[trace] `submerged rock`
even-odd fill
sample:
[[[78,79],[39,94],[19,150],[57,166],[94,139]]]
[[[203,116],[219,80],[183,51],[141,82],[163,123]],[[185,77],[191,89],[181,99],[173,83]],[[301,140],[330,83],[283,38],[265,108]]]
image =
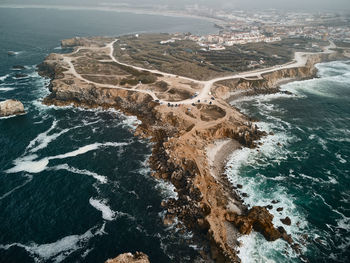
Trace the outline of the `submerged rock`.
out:
[[[27,74],[19,73],[17,74],[15,74],[15,77],[16,79],[25,78],[29,76]]]
[[[7,52],[8,56],[16,56],[16,52],[12,51],[9,51]]]
[[[25,112],[23,104],[20,101],[16,100],[8,100],[0,102],[0,117],[3,117],[15,115],[24,114]]]
[[[150,263],[149,259],[147,255],[141,252],[136,252],[134,255],[130,253],[128,253],[122,254],[117,257],[116,258],[107,260],[106,263]]]
[[[12,69],[17,70],[23,70],[26,68],[24,66],[20,65],[14,65],[12,68]]]

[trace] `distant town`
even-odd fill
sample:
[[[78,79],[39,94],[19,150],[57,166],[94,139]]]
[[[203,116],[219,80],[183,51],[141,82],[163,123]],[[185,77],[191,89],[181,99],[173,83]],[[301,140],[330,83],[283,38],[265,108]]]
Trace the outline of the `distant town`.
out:
[[[173,14],[180,14],[189,16],[204,17],[215,21],[215,25],[220,31],[219,33],[202,36],[198,35],[191,35],[186,37],[196,42],[205,50],[209,51],[214,50],[224,50],[228,47],[238,44],[256,43],[263,42],[275,42],[285,38],[306,38],[312,40],[326,41],[330,40],[344,43],[350,46],[350,15],[347,13],[339,13],[325,12],[319,13],[290,11],[270,10],[261,11],[255,10],[250,11],[213,9],[205,6],[195,5],[189,5],[185,9],[177,10],[165,5],[160,5],[156,7],[152,6],[152,11]],[[163,44],[175,41],[177,39],[170,39],[169,42],[164,42]],[[148,6],[143,6],[143,10],[148,10]]]
[[[186,12],[194,15],[205,16],[219,21],[215,24],[220,30],[219,34],[214,34],[203,36],[190,35],[188,38],[197,42],[203,49],[212,50],[223,50],[228,46],[239,44],[279,41],[284,38],[300,37],[315,40],[331,40],[350,44],[350,16],[346,14],[332,13],[319,13],[295,12],[284,12],[275,10],[259,11],[252,12],[248,11],[223,10],[217,11],[207,8],[196,5],[187,7]]]

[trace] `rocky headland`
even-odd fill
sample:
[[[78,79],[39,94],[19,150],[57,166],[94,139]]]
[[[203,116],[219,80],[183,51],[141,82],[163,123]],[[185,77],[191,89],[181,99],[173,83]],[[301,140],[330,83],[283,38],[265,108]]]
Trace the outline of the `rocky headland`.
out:
[[[179,198],[163,201],[162,205],[167,212],[164,219],[164,224],[174,224],[175,218],[179,218],[177,227],[186,230],[191,230],[197,243],[203,248],[200,252],[202,258],[206,260],[212,259],[217,262],[241,262],[237,255],[240,245],[237,240],[239,236],[248,234],[252,231],[260,232],[267,240],[272,241],[282,238],[294,248],[298,247],[282,226],[277,227],[272,224],[273,217],[266,207],[245,207],[242,196],[236,192],[237,186],[230,184],[224,172],[225,159],[238,147],[257,148],[260,137],[268,135],[259,129],[250,118],[228,104],[232,99],[242,96],[279,92],[278,84],[283,80],[293,80],[314,77],[316,73],[315,64],[322,61],[338,58],[338,53],[316,54],[308,56],[307,62],[303,67],[277,69],[273,72],[259,75],[255,78],[229,78],[213,83],[208,93],[200,92],[208,87],[208,83],[198,82],[169,74],[145,70],[120,63],[113,56],[113,39],[100,38],[80,39],[62,41],[63,46],[75,47],[71,54],[50,54],[38,68],[41,75],[51,78],[50,95],[44,99],[44,104],[61,106],[72,104],[79,107],[95,108],[100,107],[107,109],[112,108],[119,110],[125,114],[137,116],[141,123],[135,131],[135,135],[148,139],[153,143],[152,155],[149,160],[149,164],[153,171],[152,176],[169,181],[175,186]],[[198,98],[192,98],[199,93]]]

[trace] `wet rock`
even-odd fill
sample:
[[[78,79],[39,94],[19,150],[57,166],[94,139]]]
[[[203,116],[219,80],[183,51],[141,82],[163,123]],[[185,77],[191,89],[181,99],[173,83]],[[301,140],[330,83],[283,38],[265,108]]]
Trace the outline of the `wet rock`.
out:
[[[26,74],[21,73],[17,73],[16,75],[15,73],[15,78],[20,79],[21,78],[25,78],[29,76]]]
[[[163,222],[163,223],[165,226],[169,226],[174,224],[175,220],[175,215],[169,214],[168,214],[164,217]]]
[[[269,205],[265,206],[265,207],[270,210],[274,208],[273,207],[272,205]]]
[[[237,184],[237,188],[240,189],[244,188],[243,187],[241,184]]]
[[[242,197],[248,197],[250,196],[246,193],[242,193]]]
[[[283,239],[290,244],[294,243],[293,242],[293,240],[290,234],[289,236],[286,231],[283,227],[279,226],[281,227],[278,227],[278,230],[281,234],[281,238]]]
[[[249,234],[253,229],[258,232],[259,232],[269,241],[273,241],[277,239],[282,237],[281,232],[275,228],[272,222],[273,218],[273,215],[269,213],[266,208],[256,206],[250,209],[246,215],[236,215],[231,213],[226,216],[226,219],[234,224],[237,228],[241,234]]]
[[[283,207],[280,207],[276,209],[279,213],[280,212],[283,211]]]
[[[23,70],[26,68],[24,66],[20,65],[14,65],[12,68],[12,69],[17,70]]]
[[[287,225],[291,225],[291,219],[288,217],[287,217],[283,219],[280,219],[283,224]]]
[[[117,257],[114,259],[110,259],[105,262],[106,263],[150,263],[149,259],[147,255],[141,252],[136,252],[134,255],[130,253],[128,253],[122,254]]]
[[[24,114],[25,112],[23,104],[20,101],[16,100],[8,100],[0,102],[0,117],[12,116],[15,115]]]
[[[275,200],[274,201],[273,199],[272,204],[276,204],[280,202],[281,201]]]
[[[291,95],[293,95],[293,93],[289,91],[281,91],[282,94]]]

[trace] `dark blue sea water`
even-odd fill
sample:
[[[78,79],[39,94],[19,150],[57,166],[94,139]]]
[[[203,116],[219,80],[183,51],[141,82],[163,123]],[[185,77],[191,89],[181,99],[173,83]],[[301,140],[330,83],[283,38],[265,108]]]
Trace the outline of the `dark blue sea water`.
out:
[[[262,140],[264,145],[258,150],[243,149],[233,154],[227,168],[230,179],[233,183],[243,184],[242,192],[248,193],[249,197],[245,200],[248,205],[269,205],[274,200],[279,201],[271,211],[274,215],[274,223],[285,228],[300,245],[304,256],[311,262],[350,262],[350,61],[317,64],[319,78],[285,84],[282,89],[290,91],[295,95],[276,94],[243,99],[232,103],[248,115],[260,119],[259,126],[264,130],[275,133]],[[266,242],[259,233],[241,238],[244,244],[240,252],[243,262],[300,262],[299,257],[282,241]],[[291,227],[283,225],[280,219],[290,216],[292,223]],[[276,211],[279,206],[285,209],[280,213]]]
[[[47,86],[48,81],[38,76],[35,68],[50,52],[62,52],[58,47],[61,39],[77,36],[117,35],[136,32],[189,32],[206,33],[215,31],[213,25],[203,20],[110,12],[33,9],[0,9],[0,100],[14,98],[22,101],[28,114],[12,118],[0,119],[0,262],[102,262],[121,253],[140,251],[148,254],[153,262],[190,262],[196,253],[190,242],[190,234],[184,235],[163,226],[161,221],[162,215],[161,201],[175,195],[170,186],[151,178],[147,163],[151,150],[147,142],[135,138],[132,131],[137,120],[114,111],[84,110],[67,107],[61,108],[43,106],[40,101],[48,94]],[[11,69],[15,65],[23,65],[26,69],[18,71]],[[10,58],[7,54],[9,50],[17,52],[16,56]],[[15,79],[17,73],[25,73],[27,77]]]

